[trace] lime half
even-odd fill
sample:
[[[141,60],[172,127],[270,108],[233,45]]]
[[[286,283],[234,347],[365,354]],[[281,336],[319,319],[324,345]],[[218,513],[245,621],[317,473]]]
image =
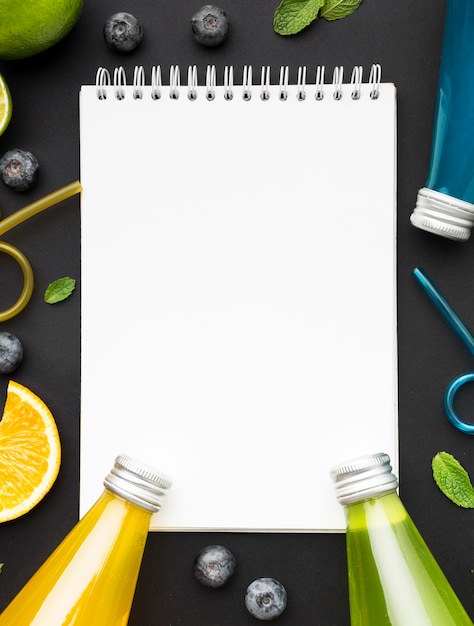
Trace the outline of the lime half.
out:
[[[6,129],[10,121],[12,113],[12,101],[10,92],[7,84],[3,76],[0,73],[0,135],[2,135]]]

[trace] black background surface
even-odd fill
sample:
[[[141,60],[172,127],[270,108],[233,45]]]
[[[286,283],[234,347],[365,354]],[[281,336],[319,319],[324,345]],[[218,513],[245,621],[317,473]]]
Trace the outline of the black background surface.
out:
[[[0,141],[0,153],[17,146],[34,152],[41,164],[41,179],[33,189],[20,195],[0,185],[0,214],[5,217],[28,203],[80,177],[79,152],[78,95],[81,84],[94,82],[97,67],[124,65],[129,76],[136,64],[161,64],[165,77],[171,64],[197,64],[202,82],[207,63],[215,63],[220,77],[225,64],[233,65],[239,83],[243,64],[251,64],[259,75],[261,65],[272,65],[275,79],[280,65],[289,64],[293,82],[299,65],[306,65],[312,82],[316,65],[325,64],[328,77],[336,65],[344,65],[347,78],[356,63],[367,70],[374,61],[383,65],[383,81],[394,82],[398,91],[398,296],[400,493],[404,503],[469,613],[474,617],[474,511],[459,509],[440,493],[431,476],[431,458],[442,449],[454,454],[471,473],[473,468],[472,439],[451,427],[441,405],[446,384],[455,376],[473,368],[472,358],[426,299],[410,274],[414,267],[422,264],[466,323],[474,331],[473,263],[474,242],[456,243],[414,229],[409,222],[418,189],[424,185],[428,168],[445,10],[444,0],[365,0],[353,15],[337,22],[319,20],[297,36],[286,38],[274,34],[271,21],[278,1],[258,0],[222,1],[232,24],[230,38],[220,49],[201,48],[191,37],[189,19],[200,4],[179,0],[87,0],[80,21],[69,36],[49,51],[25,60],[0,63],[14,98],[13,120]],[[36,286],[31,302],[21,315],[1,325],[23,341],[26,358],[12,377],[36,392],[51,408],[60,429],[63,457],[59,478],[48,496],[28,515],[0,526],[0,561],[5,563],[0,579],[0,609],[6,605],[78,519],[80,397],[80,202],[77,196],[50,209],[4,235],[3,239],[23,250],[34,267]],[[256,623],[243,606],[246,585],[258,576],[274,576],[286,586],[289,597],[287,610],[277,622],[283,626],[325,625],[344,626],[349,624],[344,536],[323,534],[155,533],[149,537],[130,622],[134,625],[234,626]],[[194,581],[191,561],[201,547],[218,541],[235,552],[239,568],[230,586],[211,592]],[[146,33],[141,47],[126,57],[108,50],[102,36],[102,24],[111,13],[127,9],[141,20]],[[0,254],[0,309],[10,306],[19,294],[22,275],[10,257]],[[65,274],[79,279],[77,288],[71,299],[51,307],[41,300],[47,283]],[[119,393],[126,387],[133,346],[123,346],[123,378],[110,393]],[[468,388],[460,397],[460,412],[473,410]],[[195,165],[203,182],[208,175],[204,158]],[[212,145],[225,156],[226,142],[217,136]],[[193,140],[206,145],[210,138],[198,129]],[[0,378],[0,402],[4,401],[8,377]],[[347,372],[340,352],[341,388]],[[367,403],[371,402],[370,375],[367,371]],[[275,503],[275,516],[285,503],[283,493],[281,502]],[[309,200],[315,187],[308,181]],[[282,458],[283,471],[291,470]],[[157,179],[157,189],[167,183]],[[102,477],[97,477],[99,494]]]

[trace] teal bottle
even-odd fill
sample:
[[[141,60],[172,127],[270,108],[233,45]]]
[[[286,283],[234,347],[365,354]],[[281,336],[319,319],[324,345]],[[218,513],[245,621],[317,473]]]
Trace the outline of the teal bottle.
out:
[[[474,626],[472,622],[408,514],[397,493],[398,481],[393,473],[388,455],[382,453],[355,459],[332,469],[331,474],[334,481],[338,500],[344,506],[347,524],[346,540],[351,626]]]
[[[418,192],[416,207],[410,218],[413,225],[424,230],[455,240],[465,240],[469,238],[474,220],[474,3],[470,0],[448,0],[447,5],[435,114],[430,163],[425,187]]]

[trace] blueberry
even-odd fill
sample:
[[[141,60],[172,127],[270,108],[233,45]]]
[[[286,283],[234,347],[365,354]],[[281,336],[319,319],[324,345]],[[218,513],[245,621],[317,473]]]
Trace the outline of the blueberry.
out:
[[[229,29],[229,21],[223,9],[214,5],[204,5],[201,9],[194,14],[191,20],[191,26],[194,38],[200,44],[211,47],[220,45],[227,37]]]
[[[129,52],[135,49],[141,43],[143,36],[143,29],[138,19],[132,14],[125,12],[120,12],[112,15],[106,20],[104,27],[104,37],[107,44],[113,49],[120,52]]]
[[[14,149],[6,152],[0,159],[0,176],[3,182],[8,186],[17,191],[24,191],[30,188],[35,182],[37,178],[39,169],[39,164],[35,156],[29,151],[18,149]]]
[[[225,585],[234,572],[236,564],[235,558],[229,549],[220,545],[211,545],[202,549],[196,557],[194,563],[194,572],[195,576],[199,582],[208,587],[216,588]]]
[[[286,607],[287,599],[287,594],[283,585],[278,581],[272,578],[258,578],[248,586],[245,598],[245,603],[246,607],[251,614],[258,619],[263,620],[272,620],[280,616]]]
[[[22,344],[18,338],[9,332],[0,332],[0,374],[8,374],[14,371],[20,364],[23,358],[23,348]]]

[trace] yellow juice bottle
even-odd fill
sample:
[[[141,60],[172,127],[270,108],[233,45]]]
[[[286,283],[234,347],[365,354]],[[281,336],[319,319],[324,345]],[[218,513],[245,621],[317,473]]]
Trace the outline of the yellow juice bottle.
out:
[[[105,490],[94,505],[78,523],[7,607],[0,616],[0,626],[123,626],[127,625],[152,513],[160,509],[164,495],[171,484],[167,478],[145,465],[124,455],[117,457],[114,467],[104,481]]]

